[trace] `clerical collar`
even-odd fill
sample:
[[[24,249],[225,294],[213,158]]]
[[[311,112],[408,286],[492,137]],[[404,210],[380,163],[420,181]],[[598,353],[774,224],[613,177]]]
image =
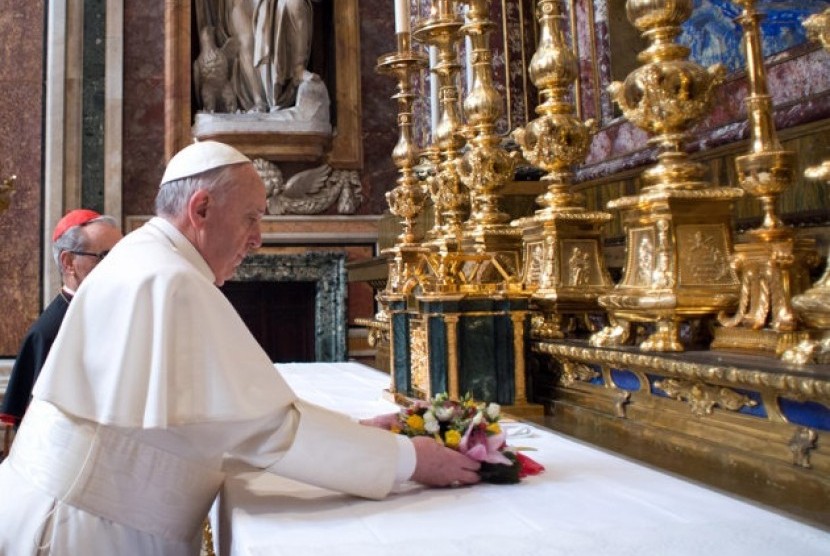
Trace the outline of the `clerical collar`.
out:
[[[60,296],[64,299],[68,304],[74,296],[76,292],[73,290],[63,285],[60,290]]]

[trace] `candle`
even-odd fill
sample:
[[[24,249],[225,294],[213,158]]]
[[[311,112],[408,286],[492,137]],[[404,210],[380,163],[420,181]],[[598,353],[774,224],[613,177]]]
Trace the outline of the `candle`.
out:
[[[438,126],[440,114],[439,99],[439,85],[437,73],[431,71],[430,78],[430,101],[431,123],[431,128],[434,135]],[[429,60],[430,68],[434,69],[438,63],[438,48],[434,45],[430,45],[429,50]]]
[[[395,0],[395,30],[396,34],[403,33],[410,33],[410,25],[409,0]]]

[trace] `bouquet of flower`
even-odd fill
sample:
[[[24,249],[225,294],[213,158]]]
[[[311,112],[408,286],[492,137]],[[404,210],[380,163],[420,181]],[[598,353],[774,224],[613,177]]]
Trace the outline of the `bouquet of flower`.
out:
[[[460,451],[472,459],[481,462],[480,474],[482,481],[494,483],[516,483],[524,476],[538,474],[544,469],[541,465],[506,445],[506,433],[500,427],[501,412],[499,404],[476,402],[469,393],[458,401],[450,400],[447,394],[439,394],[429,402],[417,401],[400,412],[397,424],[392,426],[392,431],[409,436],[430,436],[447,447]]]

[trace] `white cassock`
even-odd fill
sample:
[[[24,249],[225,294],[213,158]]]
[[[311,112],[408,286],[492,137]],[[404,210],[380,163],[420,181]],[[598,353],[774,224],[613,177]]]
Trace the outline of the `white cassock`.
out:
[[[231,459],[240,460],[284,476],[342,492],[373,498],[382,498],[402,475],[407,478],[414,463],[412,448],[395,435],[351,422],[348,418],[297,399],[214,282],[214,274],[189,241],[164,219],[156,218],[123,239],[84,282],[73,300],[34,391],[34,398],[19,430],[9,457],[0,466],[0,555],[9,556],[36,554],[71,555],[198,555],[201,524],[222,483],[223,465]]]

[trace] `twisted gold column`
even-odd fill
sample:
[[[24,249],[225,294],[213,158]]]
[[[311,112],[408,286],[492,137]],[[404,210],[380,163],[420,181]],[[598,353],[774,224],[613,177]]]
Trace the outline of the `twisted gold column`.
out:
[[[619,209],[626,232],[627,254],[624,276],[611,293],[599,296],[599,302],[608,312],[613,324],[591,337],[591,344],[597,346],[619,345],[628,341],[632,322],[648,323],[649,337],[639,345],[641,349],[653,351],[681,351],[685,349],[679,338],[679,325],[686,320],[715,314],[733,308],[737,300],[738,281],[728,262],[732,250],[731,205],[743,192],[736,188],[710,188],[704,180],[705,168],[689,159],[683,148],[687,133],[709,110],[715,88],[722,82],[725,73],[721,65],[706,69],[688,60],[689,48],[674,42],[684,21],[692,14],[693,0],[627,0],[626,7],[628,19],[651,44],[638,57],[644,64],[628,75],[624,83],[615,82],[608,88],[614,99],[632,123],[652,134],[650,143],[658,148],[658,163],[642,174],[643,187],[639,195],[620,198],[609,203],[608,208]]]
[[[744,9],[737,19],[743,28],[750,96],[746,99],[750,133],[750,153],[737,157],[735,161],[739,186],[762,202],[764,215],[761,227],[750,232],[748,242],[735,245],[732,265],[741,275],[741,287],[737,313],[729,317],[722,313],[719,317],[720,327],[716,328],[712,348],[747,351],[763,354],[778,355],[805,337],[805,333],[799,330],[790,298],[809,287],[809,266],[818,263],[813,240],[796,239],[794,230],[781,222],[776,206],[779,195],[792,185],[796,160],[795,153],[782,148],[776,135],[771,98],[768,93],[763,58],[760,24],[763,17],[755,8],[755,0],[735,0]]]
[[[536,199],[541,208],[531,217],[515,221],[513,225],[523,230],[524,264],[522,279],[525,289],[533,292],[532,299],[536,307],[542,311],[543,319],[535,321],[532,330],[534,336],[544,338],[563,338],[563,317],[598,310],[597,297],[609,291],[613,285],[605,265],[601,239],[603,225],[611,219],[611,215],[604,212],[589,212],[584,207],[584,196],[571,191],[572,166],[584,161],[597,124],[592,120],[581,122],[574,114],[574,106],[568,99],[571,86],[579,75],[577,61],[564,36],[565,20],[560,0],[539,0],[537,10],[540,26],[539,45],[529,64],[529,74],[540,92],[542,103],[535,109],[538,116],[524,127],[514,130],[513,135],[527,160],[547,172],[541,179],[548,190]]]

